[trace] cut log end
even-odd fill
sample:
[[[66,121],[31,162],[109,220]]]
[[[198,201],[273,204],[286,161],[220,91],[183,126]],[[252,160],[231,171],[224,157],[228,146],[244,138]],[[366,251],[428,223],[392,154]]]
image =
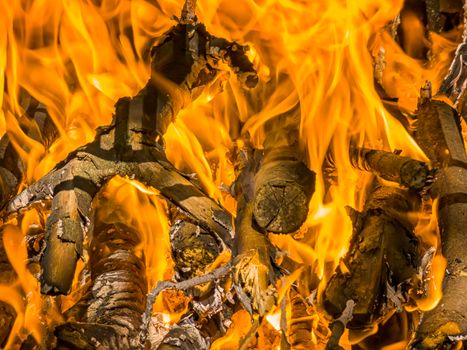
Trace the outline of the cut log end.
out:
[[[302,162],[294,161],[278,161],[263,167],[256,176],[256,186],[254,206],[254,216],[256,221],[260,227],[268,231],[278,233],[290,233],[298,230],[306,219],[308,211],[308,204],[314,191],[315,174],[305,166]]]

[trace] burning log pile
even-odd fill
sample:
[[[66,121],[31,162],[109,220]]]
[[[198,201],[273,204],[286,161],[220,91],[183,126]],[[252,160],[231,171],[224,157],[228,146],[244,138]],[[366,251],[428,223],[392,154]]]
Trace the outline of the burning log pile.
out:
[[[4,81],[0,165],[2,220],[0,247],[0,347],[10,349],[329,349],[460,349],[467,338],[467,259],[465,246],[467,225],[467,156],[465,148],[467,6],[453,0],[397,2],[397,12],[369,4],[341,9],[342,4],[320,5],[335,28],[334,36],[345,38],[324,49],[338,69],[329,74],[327,60],[313,57],[320,64],[306,71],[310,52],[291,42],[279,44],[262,38],[262,23],[245,22],[246,31],[234,41],[215,36],[217,26],[204,25],[195,12],[211,24],[205,2],[186,0],[174,25],[162,35],[153,35],[140,47],[135,33],[127,44],[124,29],[114,35],[134,53],[142,48],[141,60],[149,69],[132,97],[115,96],[111,123],[99,123],[95,134],[55,162],[34,178],[32,164],[63,146],[74,128],[57,118],[57,105],[17,78],[14,39],[21,36],[21,28],[6,29],[5,60],[1,60]],[[188,113],[200,118],[191,125],[195,130],[208,114],[207,132],[181,157],[201,149],[191,168],[174,154],[173,130]],[[144,10],[166,14],[182,5],[177,3],[169,12],[162,4],[122,3],[144,19]],[[67,86],[75,97],[84,76],[71,57],[67,65],[75,65]],[[92,0],[86,7],[104,18],[112,18],[111,3]],[[334,5],[352,21],[366,21],[340,32],[343,21],[333,19]],[[318,18],[311,37],[329,39]],[[416,80],[404,67],[403,56],[421,71]],[[293,59],[281,61],[280,55],[296,45]],[[32,4],[17,4],[22,16],[35,9]],[[216,114],[236,114],[217,125]],[[47,45],[47,40],[31,39],[30,47]],[[102,80],[88,76],[98,91],[103,88]],[[362,110],[373,114],[364,122],[357,121]],[[115,54],[116,60],[132,61],[121,52]],[[63,4],[64,11],[79,11],[79,7]],[[398,78],[411,88],[398,91]],[[329,124],[316,116],[327,111]],[[301,23],[298,32],[308,32],[307,23]],[[119,198],[118,181],[127,192]],[[305,61],[302,78],[299,59]],[[12,15],[11,26],[21,21]],[[127,193],[137,193],[133,202]],[[157,229],[147,223],[157,220]],[[283,36],[297,33],[297,27]]]

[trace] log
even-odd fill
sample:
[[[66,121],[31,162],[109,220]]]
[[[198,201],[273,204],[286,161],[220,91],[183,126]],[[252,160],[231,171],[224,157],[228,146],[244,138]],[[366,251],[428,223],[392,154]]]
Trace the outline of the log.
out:
[[[57,348],[87,349],[108,348],[125,350],[139,347],[138,337],[142,323],[142,315],[145,309],[147,286],[144,257],[137,252],[140,244],[139,234],[131,228],[121,224],[106,224],[98,220],[95,227],[95,235],[91,243],[90,271],[93,284],[89,295],[85,296],[86,301],[84,309],[74,315],[81,315],[81,319],[71,321],[56,328]],[[82,310],[83,305],[79,305]]]
[[[459,117],[456,111],[444,102],[426,99],[421,101],[418,112],[417,141],[421,147],[433,162],[441,167],[434,181],[431,193],[432,197],[439,200],[436,210],[441,238],[443,254],[447,260],[447,266],[443,284],[443,297],[434,309],[425,313],[417,330],[415,338],[411,346],[416,349],[434,349],[456,343],[457,339],[467,336],[467,304],[465,294],[467,287],[467,251],[465,247],[467,236],[467,158],[459,126]]]
[[[13,325],[16,318],[16,313],[11,305],[4,301],[0,301],[0,348],[3,348],[8,340]],[[0,284],[8,284],[14,281],[17,276],[15,272],[8,259],[5,249],[3,241],[3,228],[0,232]]]
[[[354,232],[350,242],[349,250],[336,269],[335,273],[328,282],[322,297],[322,304],[327,313],[335,320],[343,314],[349,301],[355,302],[352,313],[352,318],[346,326],[350,329],[360,329],[371,328],[385,315],[391,310],[397,309],[401,310],[401,304],[406,301],[411,277],[416,274],[419,263],[418,242],[413,233],[413,224],[407,219],[407,214],[417,208],[418,204],[417,198],[413,198],[407,191],[397,188],[377,185],[371,192],[366,202],[363,214],[351,209],[350,213],[354,223]]]
[[[275,279],[276,275],[272,263],[274,251],[266,235],[262,232],[253,219],[254,177],[259,161],[259,155],[248,145],[238,152],[236,168],[238,173],[234,188],[237,205],[237,214],[235,220],[236,233],[234,243],[235,278],[240,287],[237,291],[238,296],[248,311],[264,316],[275,304],[276,298]]]
[[[259,169],[255,176],[254,215],[256,222],[262,229],[277,233],[290,233],[299,229],[308,216],[308,205],[314,191],[315,179],[315,174],[300,160],[298,144],[299,137],[298,128],[299,123],[293,120],[286,126],[288,114],[275,119],[266,130],[267,135],[264,145],[264,156]],[[296,113],[295,109],[289,113]]]
[[[257,84],[257,76],[252,64],[246,57],[246,47],[210,35],[202,24],[198,23],[194,18],[192,23],[180,22],[169,31],[152,50],[151,77],[147,85],[134,98],[122,98],[116,104],[114,117],[111,125],[100,128],[94,141],[72,153],[53,170],[14,198],[7,207],[7,213],[14,213],[36,201],[54,197],[53,211],[47,222],[46,246],[42,262],[44,277],[43,293],[65,294],[69,291],[77,259],[81,253],[83,236],[89,225],[88,212],[91,200],[102,186],[114,176],[130,177],[159,190],[162,195],[188,213],[205,229],[213,233],[228,246],[232,239],[232,216],[176,170],[166,159],[159,141],[169,125],[184,106],[198,97],[205,87],[215,79],[219,71],[219,62],[225,62],[230,65],[246,88]],[[66,262],[66,264],[53,265],[53,261]],[[61,206],[66,201],[67,206]]]
[[[369,171],[378,176],[386,180],[398,183],[408,188],[416,190],[420,190],[426,186],[431,176],[430,171],[425,163],[406,157],[401,156],[395,153],[377,150],[362,148],[351,148],[350,153],[350,162],[356,169]]]
[[[312,341],[311,335],[312,329],[312,323],[308,316],[310,316],[307,310],[307,306],[301,295],[292,287],[289,291],[290,304],[291,310],[291,317],[290,324],[288,328],[288,334],[287,338],[292,350],[301,350],[308,349],[309,345]]]
[[[45,106],[30,95],[25,90],[21,90],[20,99],[20,105],[24,108],[25,114],[18,117],[18,122],[22,132],[34,140],[43,144],[47,150],[58,135],[58,131],[48,113]],[[0,208],[2,208],[17,192],[24,173],[24,167],[18,153],[13,144],[10,136],[8,133],[1,137],[0,144]]]

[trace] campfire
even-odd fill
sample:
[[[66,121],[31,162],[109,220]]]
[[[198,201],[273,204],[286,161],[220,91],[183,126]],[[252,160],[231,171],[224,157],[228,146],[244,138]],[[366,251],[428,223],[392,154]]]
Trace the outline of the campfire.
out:
[[[467,337],[467,156],[465,152],[467,103],[467,4],[460,0],[351,1],[259,0],[58,0],[4,0],[0,36],[1,109],[0,170],[1,233],[0,248],[0,349],[197,349],[202,350],[271,349],[461,349]]]

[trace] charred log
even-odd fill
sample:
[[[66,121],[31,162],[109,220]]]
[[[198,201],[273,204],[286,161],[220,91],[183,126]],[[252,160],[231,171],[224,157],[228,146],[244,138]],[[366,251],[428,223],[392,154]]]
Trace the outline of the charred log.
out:
[[[407,218],[407,213],[413,210],[417,205],[417,199],[412,198],[407,191],[392,187],[376,186],[367,199],[364,212],[360,213],[352,210],[351,215],[354,222],[354,233],[351,240],[349,251],[343,259],[328,283],[323,295],[323,305],[326,311],[336,320],[344,313],[350,300],[355,303],[352,313],[352,318],[346,326],[350,329],[359,329],[370,328],[391,310],[395,309],[401,311],[401,306],[407,299],[406,293],[410,285],[410,279],[416,273],[419,257],[417,240],[413,234],[413,225]],[[336,332],[340,333],[341,325],[335,324]]]
[[[443,285],[443,297],[436,308],[424,314],[412,346],[418,349],[435,349],[445,344],[454,343],[461,338],[467,336],[467,304],[463,296],[467,287],[467,255],[465,247],[467,224],[467,158],[459,125],[460,121],[457,112],[444,102],[424,99],[419,106],[418,115],[417,142],[434,163],[441,167],[435,179],[431,193],[433,197],[439,199],[437,210],[439,228],[441,233],[442,251],[447,260],[447,267]]]
[[[394,153],[384,151],[361,148],[353,148],[350,152],[350,158],[352,165],[358,169],[369,171],[382,178],[389,181],[396,182],[410,189],[419,190],[426,186],[430,176],[430,172],[426,164],[408,157],[404,157]]]
[[[43,293],[68,293],[77,260],[82,250],[83,235],[89,225],[88,212],[91,201],[101,187],[114,176],[126,176],[158,189],[165,197],[188,213],[205,229],[215,234],[229,246],[232,237],[231,216],[174,168],[166,159],[162,147],[154,141],[160,138],[183,106],[199,96],[205,86],[217,77],[219,60],[228,63],[239,76],[239,80],[249,87],[256,85],[257,77],[252,65],[246,56],[244,47],[209,34],[193,15],[191,19],[184,19],[167,33],[152,51],[151,78],[146,87],[134,98],[123,98],[118,101],[112,124],[99,130],[94,141],[72,153],[52,171],[12,200],[8,207],[8,212],[13,213],[35,201],[53,197],[53,210],[47,224],[46,246],[42,262],[44,277]],[[70,263],[57,265],[51,263],[57,257]],[[186,35],[191,29],[195,35]],[[66,201],[68,206],[61,206]]]
[[[142,323],[141,316],[145,309],[147,287],[144,257],[139,256],[136,250],[139,242],[139,234],[129,227],[113,224],[106,224],[98,222],[95,228],[96,234],[91,245],[92,253],[90,263],[91,278],[93,283],[90,294],[86,296],[86,307],[79,322],[70,322],[56,328],[55,332],[58,341],[57,348],[86,349],[104,348],[123,349],[134,349],[139,345],[138,337]]]

